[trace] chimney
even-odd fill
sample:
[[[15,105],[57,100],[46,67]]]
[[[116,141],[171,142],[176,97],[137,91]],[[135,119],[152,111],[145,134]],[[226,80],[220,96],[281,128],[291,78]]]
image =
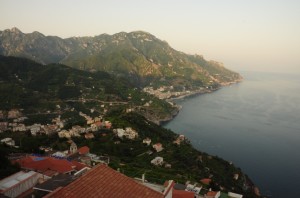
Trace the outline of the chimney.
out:
[[[146,173],[142,174],[142,181],[144,184],[145,180],[145,174]]]

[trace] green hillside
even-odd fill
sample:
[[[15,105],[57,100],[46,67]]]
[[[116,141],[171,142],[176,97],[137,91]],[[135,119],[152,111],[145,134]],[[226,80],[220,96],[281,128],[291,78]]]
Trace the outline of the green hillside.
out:
[[[43,34],[36,32],[25,34],[16,28],[9,30],[0,31],[0,54],[5,55],[25,57],[36,61],[43,64],[56,63],[62,63],[69,66],[84,70],[95,71],[106,71],[113,74],[126,77],[133,83],[140,86],[147,86],[151,83],[155,85],[180,85],[189,87],[191,89],[201,86],[209,86],[215,84],[220,85],[242,80],[240,75],[227,69],[220,63],[213,61],[206,61],[202,56],[196,55],[189,55],[175,50],[165,42],[146,32],[139,31],[128,33],[123,32],[112,35],[103,34],[95,37],[73,37],[65,39],[52,36],[44,36]]]
[[[121,108],[125,110],[129,108],[133,109],[137,112],[157,122],[162,119],[168,118],[178,110],[177,107],[173,106],[166,102],[143,92],[128,82],[126,78],[112,76],[105,72],[95,72],[93,73],[76,69],[60,64],[56,64],[42,65],[27,59],[21,58],[8,57],[0,56],[0,89],[0,110],[7,110],[17,108],[22,108],[27,113],[40,113],[50,111],[52,112],[63,111],[69,112],[69,109],[75,108],[75,111],[89,112],[91,108],[96,108],[96,111],[102,114],[106,111],[116,108]],[[146,102],[150,106],[143,106]],[[56,109],[59,104],[60,109]]]

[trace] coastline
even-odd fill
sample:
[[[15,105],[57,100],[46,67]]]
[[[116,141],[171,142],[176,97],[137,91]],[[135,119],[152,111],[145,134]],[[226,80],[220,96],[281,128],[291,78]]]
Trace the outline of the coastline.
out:
[[[209,89],[201,90],[191,91],[191,93],[182,95],[178,97],[175,97],[167,99],[165,100],[172,103],[177,100],[182,100],[186,98],[195,97],[203,94],[212,93],[224,87],[226,87],[235,84],[241,83],[244,80],[241,76],[241,78],[237,80],[232,82],[220,84],[222,85],[215,89]],[[248,175],[243,171],[242,172],[242,173],[245,179],[245,184],[257,197],[261,197],[265,196],[260,191],[260,187],[258,187]],[[176,115],[173,116],[168,119],[166,119],[160,120],[159,125],[163,127],[164,127],[164,125],[171,121],[178,115],[179,111],[183,108],[181,105],[177,105],[179,108]],[[233,163],[229,161],[226,160],[228,159],[220,158],[230,163]],[[197,149],[194,146],[192,147],[198,151],[201,151]]]
[[[221,83],[219,87],[212,89],[201,89],[192,91],[189,93],[181,95],[177,97],[173,97],[166,99],[167,102],[172,103],[173,103],[174,106],[174,101],[183,99],[191,97],[194,97],[199,95],[211,93],[216,91],[222,88],[223,87],[229,86],[233,84],[237,84],[242,82],[243,81],[243,77],[242,76],[238,79],[227,83]],[[162,126],[175,118],[178,114],[182,108],[182,106],[175,104],[175,105],[177,108],[170,116],[163,119],[155,120],[154,122],[159,125]]]

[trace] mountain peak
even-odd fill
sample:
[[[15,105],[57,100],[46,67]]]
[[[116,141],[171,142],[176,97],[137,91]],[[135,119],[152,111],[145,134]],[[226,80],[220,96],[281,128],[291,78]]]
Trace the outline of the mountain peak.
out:
[[[12,32],[18,34],[22,34],[22,33],[18,28],[14,27],[11,29],[10,28],[10,32]]]

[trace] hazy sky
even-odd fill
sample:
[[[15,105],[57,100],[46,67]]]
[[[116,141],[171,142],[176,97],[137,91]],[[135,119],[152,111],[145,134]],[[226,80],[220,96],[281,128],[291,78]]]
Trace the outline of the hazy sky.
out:
[[[124,31],[128,32],[138,30],[146,31],[167,42],[177,50],[192,54],[200,54],[209,60],[216,60],[224,63],[226,67],[237,70],[258,70],[279,72],[284,71],[300,73],[300,0],[180,0],[70,0],[0,0],[0,30],[16,27],[26,33],[38,31],[46,35],[56,35],[64,38],[74,36],[92,36],[104,33],[112,34]]]

